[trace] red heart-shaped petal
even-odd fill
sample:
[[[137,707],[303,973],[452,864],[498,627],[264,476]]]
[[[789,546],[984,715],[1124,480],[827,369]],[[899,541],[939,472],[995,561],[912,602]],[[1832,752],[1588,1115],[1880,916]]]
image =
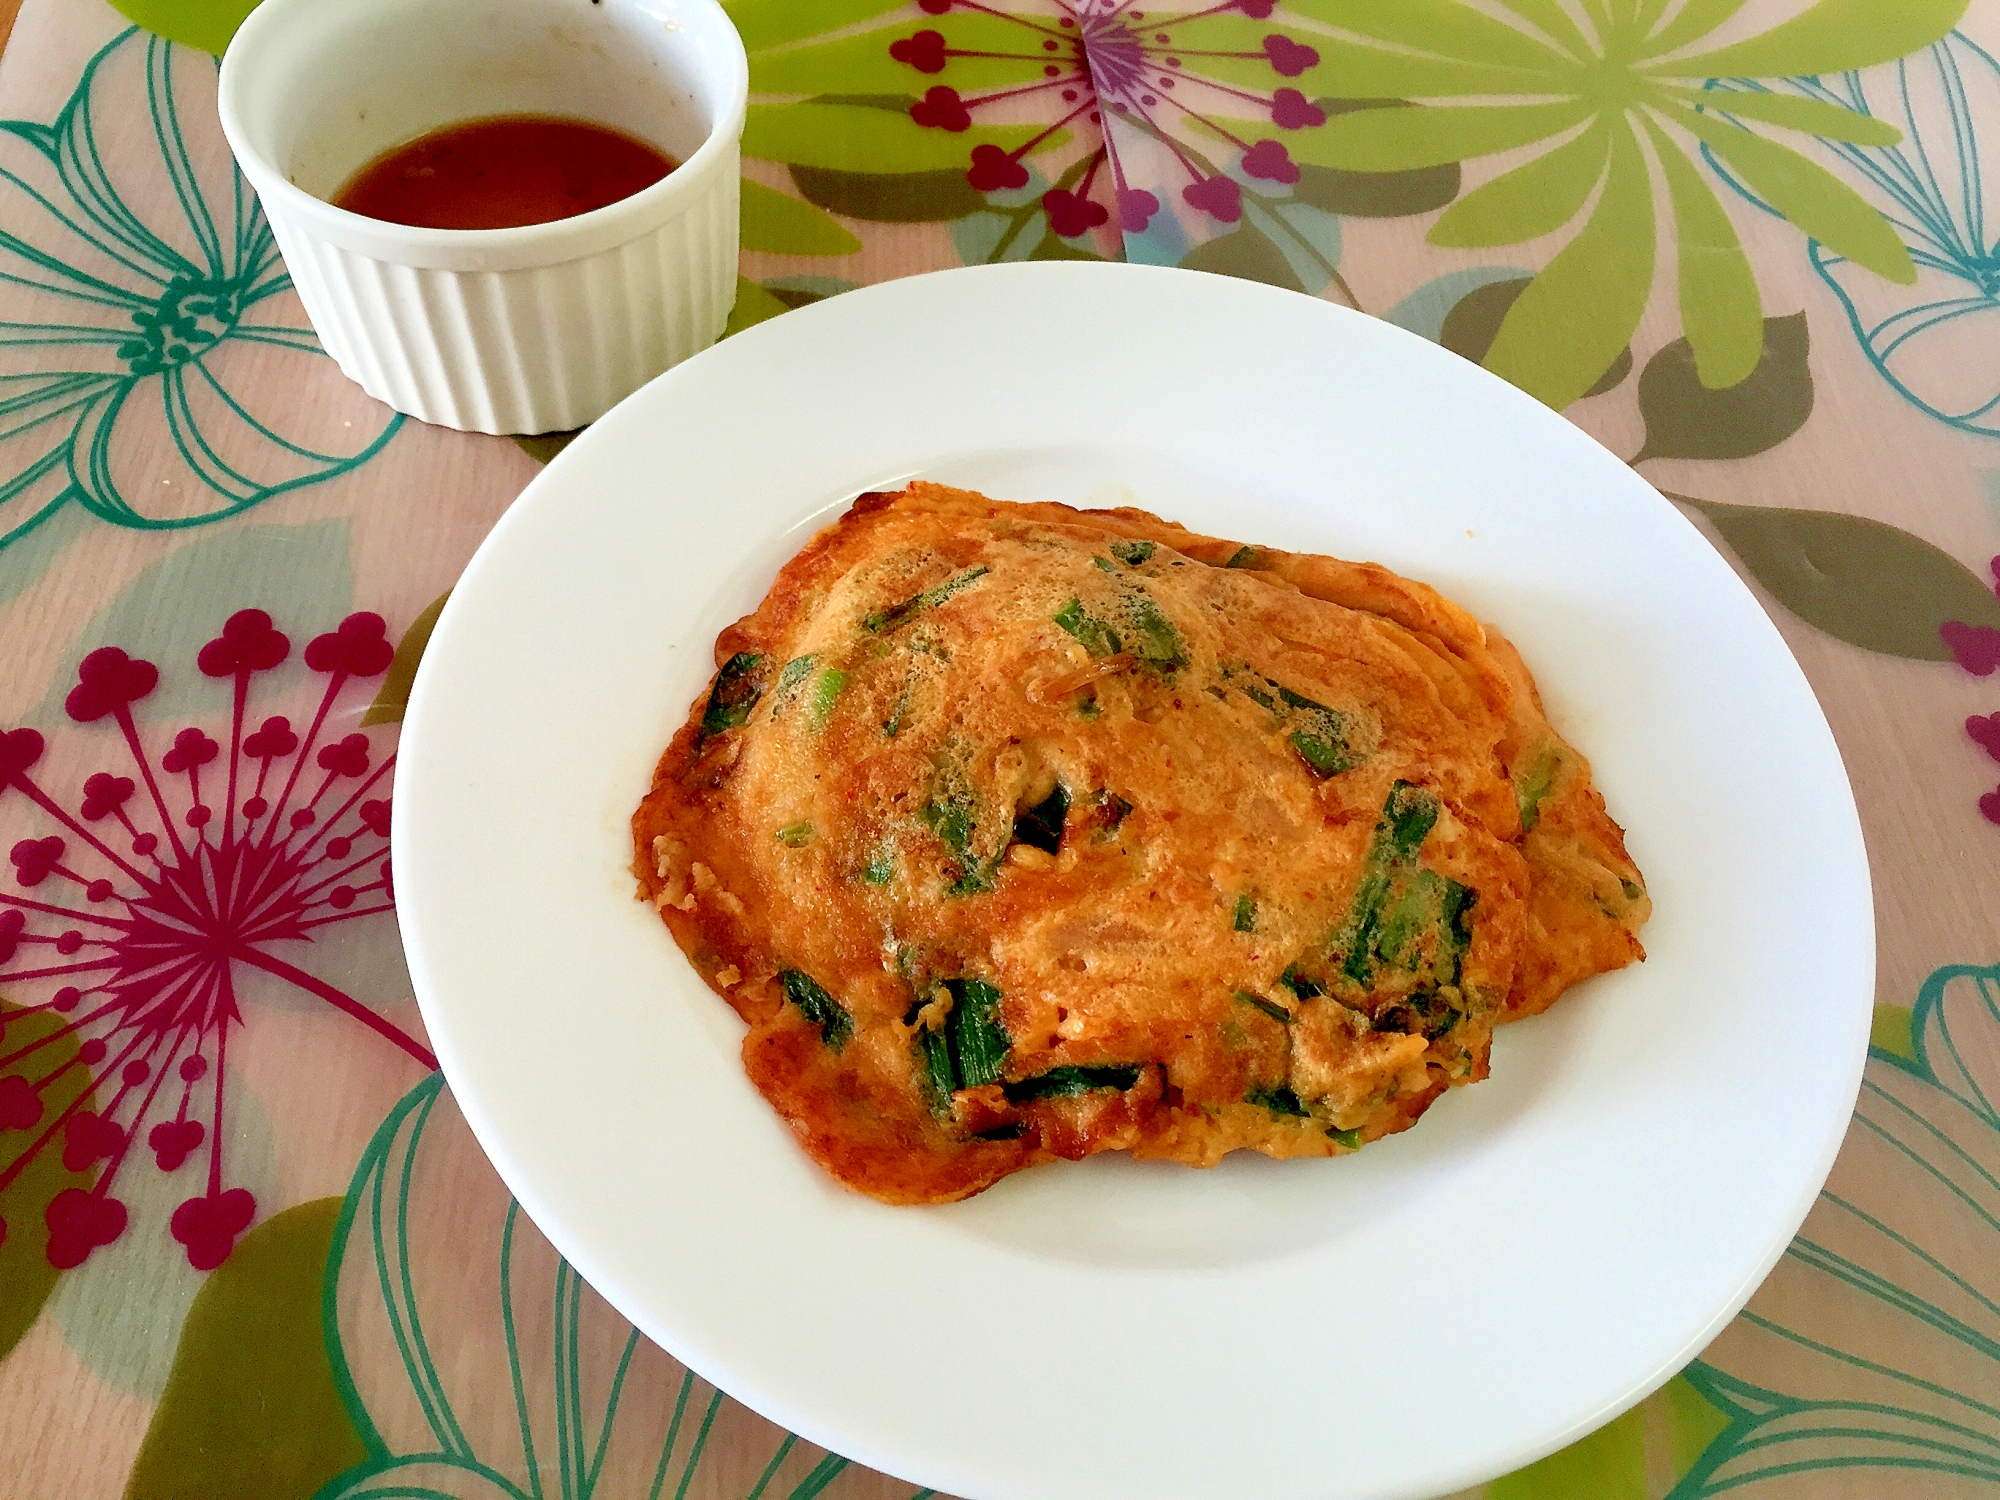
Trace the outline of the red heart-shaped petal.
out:
[[[909,117],[921,126],[959,132],[969,129],[971,117],[957,90],[941,85],[930,87],[923,99],[910,106]]]
[[[271,619],[263,610],[249,609],[236,612],[225,623],[222,634],[204,645],[197,657],[199,668],[206,676],[219,677],[274,668],[288,658],[290,639],[274,628]]]
[[[84,798],[81,808],[82,817],[87,821],[97,821],[117,810],[133,795],[135,784],[131,778],[114,776],[106,772],[98,772],[89,777],[84,784]]]
[[[273,716],[264,720],[260,728],[245,738],[242,748],[245,754],[255,759],[267,760],[290,754],[297,748],[298,740],[285,716]]]
[[[0,791],[25,774],[39,759],[45,747],[43,736],[37,731],[26,727],[0,733]]]
[[[1975,626],[1956,621],[1949,621],[1940,626],[1940,634],[1961,667],[1976,676],[1989,676],[2000,666],[2000,630],[1987,626]]]
[[[1109,210],[1102,204],[1062,189],[1052,189],[1042,196],[1041,202],[1048,215],[1052,230],[1060,237],[1076,238],[1109,221]]]
[[[27,1078],[20,1075],[8,1075],[0,1078],[0,1129],[26,1130],[38,1124],[44,1112],[42,1100]]]
[[[192,1198],[178,1205],[170,1221],[170,1230],[174,1238],[185,1246],[190,1264],[197,1270],[211,1270],[227,1259],[235,1240],[254,1218],[255,1200],[248,1190],[234,1187],[217,1195]]]
[[[1324,110],[1307,99],[1298,89],[1280,88],[1273,94],[1272,121],[1283,129],[1299,129],[1317,126],[1324,123],[1327,117]]]
[[[207,764],[215,759],[220,751],[217,742],[204,734],[197,728],[191,727],[178,732],[172,747],[162,756],[161,765],[168,773],[178,774]]]
[[[1320,54],[1314,49],[1296,42],[1281,34],[1269,34],[1263,40],[1263,49],[1274,69],[1283,77],[1297,77],[1320,62]]]
[[[1225,223],[1235,223],[1241,218],[1241,189],[1234,180],[1223,176],[1216,176],[1193,183],[1183,189],[1183,196],[1190,205]]]
[[[1247,175],[1260,179],[1286,184],[1296,183],[1300,177],[1300,170],[1292,160],[1286,147],[1276,140],[1267,139],[1256,143],[1244,154],[1243,167]]]
[[[981,193],[1017,189],[1027,186],[1030,174],[1024,165],[995,145],[983,144],[973,148],[971,166],[966,175],[971,186]]]
[[[50,835],[39,840],[25,839],[18,841],[10,850],[10,859],[16,869],[18,883],[25,887],[36,886],[53,871],[61,860],[66,846],[64,840],[58,836]]]
[[[893,59],[911,66],[921,72],[934,75],[943,71],[947,61],[945,39],[941,33],[927,29],[892,43],[889,50]]]
[[[384,622],[380,616],[369,612],[358,612],[347,617],[335,631],[315,637],[308,645],[305,655],[307,666],[316,672],[345,674],[364,677],[376,675],[387,669],[394,657],[394,648],[386,639]]]
[[[1139,233],[1145,230],[1152,216],[1158,213],[1161,205],[1155,194],[1143,189],[1127,189],[1119,189],[1117,194],[1122,230],[1128,233]]]
[[[81,1111],[65,1121],[63,1161],[66,1168],[73,1172],[85,1171],[96,1161],[116,1153],[125,1140],[124,1133],[120,1127],[90,1111]]]
[[[201,1143],[205,1133],[203,1125],[197,1120],[165,1120],[152,1127],[148,1134],[148,1143],[155,1153],[158,1168],[166,1173],[177,1170]]]
[[[58,1192],[45,1208],[45,1220],[48,1230],[46,1255],[51,1266],[67,1270],[81,1264],[95,1248],[114,1242],[128,1223],[126,1206],[118,1200],[75,1187]]]
[[[357,777],[365,773],[369,762],[369,744],[367,736],[357,733],[348,735],[338,742],[322,747],[317,756],[318,767],[339,776]]]
[[[119,647],[104,647],[87,654],[78,665],[78,686],[70,691],[65,701],[66,712],[76,722],[91,722],[129,706],[133,702],[150,694],[158,682],[158,670],[152,663],[131,657]]]

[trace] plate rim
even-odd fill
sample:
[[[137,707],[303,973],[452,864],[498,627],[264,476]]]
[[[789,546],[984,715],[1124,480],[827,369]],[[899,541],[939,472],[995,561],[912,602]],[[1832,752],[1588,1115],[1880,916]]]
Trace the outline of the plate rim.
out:
[[[433,983],[414,902],[402,920],[412,982],[441,1065],[468,1126],[497,1173],[555,1247],[580,1271],[594,1265],[602,1274],[585,1277],[614,1308],[688,1367],[746,1406],[802,1437],[882,1472],[950,1494],[993,1495],[966,1472],[944,1473],[923,1458],[881,1452],[867,1435],[831,1430],[815,1413],[771,1396],[713,1349],[692,1347],[664,1324],[638,1288],[609,1273],[590,1247],[591,1233],[573,1234],[559,1212],[544,1214],[529,1206],[551,1207],[548,1198],[501,1143],[509,1128],[475,1084],[462,1093],[458,1083],[466,1071],[441,1005],[424,993]],[[1730,1298],[1650,1372],[1558,1430],[1517,1445],[1505,1458],[1464,1463],[1446,1489],[1479,1483],[1538,1460],[1595,1430],[1650,1395],[1689,1363],[1740,1312],[1792,1241],[1817,1198],[1843,1142],[1868,1055],[1867,1005],[1861,1004],[1840,1092],[1846,1105],[1820,1141],[1814,1165],[1781,1218],[1789,1227],[1761,1252]],[[1191,290],[1196,278],[1217,284],[1200,295],[1271,297],[1270,307],[1295,306],[1299,294],[1191,271],[1120,263],[1053,262],[953,268],[872,284],[743,331],[728,342],[739,350],[798,341],[838,302],[843,316],[859,304],[894,301],[918,284],[971,283],[964,295],[979,296],[976,283],[1007,280],[1056,282],[1145,277]],[[464,586],[509,545],[506,539],[538,507],[555,502],[572,472],[585,469],[598,449],[624,441],[602,418],[532,478],[476,549],[447,601],[413,685],[398,752],[400,765],[421,765],[429,748],[426,683],[437,678],[438,642],[450,642],[478,589]],[[1860,950],[1854,981],[1872,998],[1876,936],[1870,870],[1850,777],[1812,686],[1762,603],[1718,552],[1715,564],[1755,611],[1804,695],[1845,795],[1825,812],[1837,814],[1859,886],[1840,894],[1855,898]],[[1375,337],[1387,330],[1425,351],[1418,359],[1449,357],[1565,433],[1602,453],[1665,514],[1710,545],[1691,520],[1582,430],[1493,375],[1409,331],[1333,302],[1309,299],[1336,320],[1363,320]],[[650,381],[607,415],[648,402],[700,364],[700,356]],[[404,882],[413,858],[407,842],[391,847],[399,895],[422,884]],[[1370,1494],[1416,1497],[1438,1492],[1432,1478],[1415,1488],[1374,1490]]]

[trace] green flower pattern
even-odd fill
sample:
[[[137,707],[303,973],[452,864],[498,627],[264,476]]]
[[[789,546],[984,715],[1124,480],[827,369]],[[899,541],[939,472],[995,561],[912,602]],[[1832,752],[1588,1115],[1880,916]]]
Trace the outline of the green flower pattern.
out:
[[[1529,241],[1583,223],[1513,303],[1485,356],[1486,366],[1558,409],[1588,392],[1625,349],[1653,292],[1659,239],[1670,230],[1676,246],[1681,321],[1702,383],[1711,389],[1734,386],[1752,374],[1763,352],[1764,319],[1755,278],[1728,215],[1683,143],[1707,147],[1802,232],[1883,278],[1906,284],[1916,277],[1908,252],[1879,212],[1839,177],[1753,125],[1846,142],[1885,146],[1901,138],[1893,125],[1829,101],[1775,93],[1732,93],[1723,101],[1700,87],[1707,79],[1827,73],[1890,61],[1939,40],[1962,15],[1967,0],[1827,0],[1759,35],[1711,48],[1701,43],[1744,7],[1738,0],[1590,0],[1575,12],[1554,0],[1502,0],[1503,19],[1459,0],[1299,0],[1297,8],[1326,28],[1316,82],[1328,91],[1359,98],[1409,98],[1431,105],[1421,113],[1367,110],[1338,117],[1326,126],[1328,157],[1357,170],[1408,169],[1548,146],[1463,196],[1430,229],[1434,244],[1481,249]],[[1653,168],[1665,183],[1669,222],[1658,214]]]

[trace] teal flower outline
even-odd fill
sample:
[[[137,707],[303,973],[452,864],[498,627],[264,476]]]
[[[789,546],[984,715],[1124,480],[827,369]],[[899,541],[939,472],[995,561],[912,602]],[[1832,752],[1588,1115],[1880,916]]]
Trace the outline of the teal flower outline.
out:
[[[264,215],[212,126],[214,59],[132,27],[94,54],[53,125],[0,119],[0,279],[9,316],[0,320],[0,552],[72,502],[110,524],[141,530],[176,530],[226,519],[281,493],[342,475],[380,451],[404,420],[358,394],[306,414],[292,403],[299,381],[272,377],[271,348],[323,359],[319,344],[293,303],[290,323],[271,303],[291,288]],[[136,206],[174,204],[179,213]]]
[[[675,1500],[702,1494],[745,1500],[850,1500],[897,1491],[912,1500],[936,1500],[936,1492],[888,1480],[759,1418],[664,1353],[599,1297],[539,1233],[491,1172],[440,1074],[432,1074],[393,1106],[362,1153],[341,1206],[321,1287],[321,1320],[334,1386],[368,1457],[322,1484],[312,1500],[600,1500],[607,1496]]]
[[[2000,1366],[2000,966],[1950,965],[1935,971],[1922,987],[1911,1017],[1908,1053],[1872,1049],[1853,1124],[1831,1178],[1799,1235],[1747,1309],[1684,1374],[1730,1421],[1672,1492],[1668,1500],[1807,1495],[1801,1476],[1840,1470],[1867,1470],[1872,1494],[1891,1500],[1939,1495],[2000,1497],[2000,1406],[1992,1375]]]
[[[2000,235],[1990,223],[1987,205],[1996,185],[1990,149],[1983,156],[1976,124],[2000,99],[2000,59],[1962,31],[1954,31],[1924,50],[1877,69],[1769,81],[1711,80],[1718,113],[1729,113],[1731,93],[1757,93],[1832,105],[1891,123],[1905,138],[1893,147],[1824,140],[1807,147],[1827,165],[1840,170],[1880,212],[1906,247],[1918,279],[1901,287],[1855,273],[1853,262],[1815,239],[1808,242],[1809,263],[1839,298],[1852,333],[1871,366],[1899,395],[1932,419],[1981,436],[2000,436],[2000,369],[1989,355],[1995,313],[2000,311]],[[1745,200],[1768,213],[1772,206],[1711,155],[1709,165]]]

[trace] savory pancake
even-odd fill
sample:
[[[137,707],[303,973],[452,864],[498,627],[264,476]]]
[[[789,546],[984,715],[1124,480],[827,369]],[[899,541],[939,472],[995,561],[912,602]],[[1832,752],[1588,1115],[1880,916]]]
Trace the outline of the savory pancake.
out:
[[[786,565],[760,607],[717,639],[717,676],[665,753],[633,822],[640,885],[700,974],[746,1020],[745,1068],[811,1154],[847,1185],[891,1203],[951,1201],[1033,1163],[1115,1149],[1205,1166],[1244,1146],[1278,1157],[1339,1154],[1410,1125],[1445,1089],[1485,1078],[1493,1025],[1544,1008],[1576,981],[1644,957],[1636,936],[1651,907],[1582,757],[1549,727],[1531,678],[1512,647],[1436,592],[1378,567],[1206,538],[1142,512],[1009,503],[922,482],[896,495],[866,495]]]

